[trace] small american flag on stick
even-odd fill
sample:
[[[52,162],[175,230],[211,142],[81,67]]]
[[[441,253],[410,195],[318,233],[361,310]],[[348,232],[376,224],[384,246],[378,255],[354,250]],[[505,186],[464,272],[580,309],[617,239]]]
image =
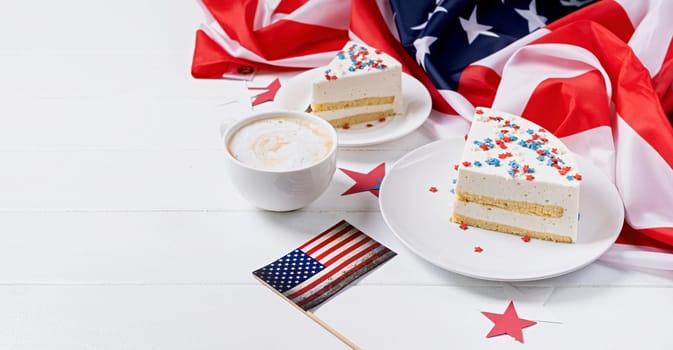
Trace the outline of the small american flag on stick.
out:
[[[346,221],[343,220],[308,241],[289,253],[273,262],[253,272],[257,278],[305,311],[314,308],[369,271],[393,257],[397,254],[367,235]]]

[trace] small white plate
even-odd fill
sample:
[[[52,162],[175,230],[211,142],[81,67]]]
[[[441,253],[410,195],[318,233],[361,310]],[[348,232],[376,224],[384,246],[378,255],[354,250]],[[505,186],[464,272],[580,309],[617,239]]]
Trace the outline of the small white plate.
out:
[[[413,252],[437,266],[456,273],[476,278],[500,281],[520,281],[535,280],[557,276],[580,269],[597,259],[614,243],[623,225],[624,213],[621,199],[616,189],[602,172],[588,161],[576,156],[582,175],[580,194],[580,217],[577,242],[570,244],[531,239],[527,244],[518,236],[470,227],[466,230],[461,230],[458,225],[449,221],[454,200],[452,179],[457,177],[453,165],[459,162],[464,143],[463,138],[453,138],[434,142],[421,147],[402,157],[388,170],[380,188],[379,203],[384,220],[395,235]],[[480,254],[474,251],[476,245],[484,249]],[[430,191],[430,187],[437,187],[437,192]]]
[[[420,81],[407,74],[402,73],[403,114],[386,118],[385,122],[373,121],[368,128],[367,123],[352,124],[349,129],[338,128],[338,142],[340,146],[363,146],[376,144],[394,140],[407,135],[420,127],[429,116],[432,106],[430,94]],[[278,91],[274,101],[280,107],[287,109],[305,111],[310,104],[310,94],[312,81],[324,71],[324,67],[319,67],[301,73],[284,83]]]

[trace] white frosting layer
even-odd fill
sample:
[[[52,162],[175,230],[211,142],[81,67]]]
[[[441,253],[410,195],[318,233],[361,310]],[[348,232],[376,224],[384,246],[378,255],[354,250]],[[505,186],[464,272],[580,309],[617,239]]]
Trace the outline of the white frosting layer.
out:
[[[288,170],[304,168],[320,161],[328,155],[334,144],[331,133],[320,126],[303,119],[288,117],[274,117],[255,121],[240,128],[231,138],[228,145],[229,152],[238,160],[254,168],[269,170]]]
[[[345,45],[343,50],[325,67],[325,72],[313,82],[313,89],[311,97],[311,103],[341,102],[368,97],[377,97],[394,96],[393,108],[396,114],[402,113],[403,102],[402,97],[401,64],[388,55],[377,50],[354,42],[350,42]],[[352,53],[366,51],[367,54],[355,54],[355,64],[348,53],[350,48]],[[336,112],[334,118],[355,114],[350,112]]]
[[[548,232],[549,222],[554,222],[558,232],[572,236],[576,235],[581,175],[576,162],[569,150],[559,139],[536,124],[518,116],[485,108],[477,108],[458,169],[458,175],[455,191],[491,197],[502,200],[512,200],[564,207],[564,217],[555,221],[532,216],[528,219],[523,219],[524,215],[505,211],[513,219],[508,219],[500,210],[487,212],[468,206],[460,207],[464,215],[505,224],[512,224],[511,220],[518,222],[516,226],[538,231]],[[486,219],[485,214],[494,219]]]

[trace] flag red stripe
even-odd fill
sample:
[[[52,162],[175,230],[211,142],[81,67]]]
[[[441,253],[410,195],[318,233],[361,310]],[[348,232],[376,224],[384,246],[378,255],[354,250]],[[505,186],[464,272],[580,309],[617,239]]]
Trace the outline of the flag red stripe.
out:
[[[314,259],[320,261],[322,264],[322,260],[328,256],[332,253],[342,248],[357,238],[363,237],[366,236],[362,233],[358,231],[357,233],[353,234],[330,247],[330,248],[326,250],[322,253],[314,258]]]
[[[339,253],[327,261],[322,263],[326,266],[330,266],[338,261],[347,255],[361,247],[373,241],[374,240],[365,235],[365,239],[362,239],[354,244],[344,249]]]
[[[335,286],[339,285],[342,281],[348,278],[362,269],[367,267],[369,265],[390,252],[390,250],[383,248],[376,254],[363,261],[356,267],[339,276],[333,281],[326,285],[322,288],[314,293],[310,296],[298,302],[294,301],[301,307],[309,303],[315,299],[332,290]],[[294,299],[298,299],[296,296]]]
[[[319,250],[345,234],[353,230],[357,230],[352,226],[348,225],[323,241],[313,247],[309,250],[304,252],[308,255],[311,256]],[[304,250],[305,248],[310,246],[310,244],[305,244],[299,249]],[[333,231],[326,233],[327,235],[331,234]],[[326,234],[321,234],[320,236],[324,237]],[[311,240],[314,241],[316,240]]]
[[[278,4],[276,8],[274,9],[274,13],[278,13],[289,14],[296,10],[309,1],[307,0],[281,0]]]
[[[230,38],[238,42],[242,46],[267,60],[275,60],[285,58],[339,50],[347,42],[347,31],[338,29],[287,20],[279,20],[255,31],[254,24],[257,6],[264,6],[257,0],[232,1],[202,0],[213,17]],[[279,45],[279,33],[291,40],[284,40]]]
[[[311,245],[315,242],[321,239],[326,235],[333,231],[334,230],[338,227],[343,225],[346,224],[345,228],[351,227],[352,226],[345,221],[346,220],[341,220],[340,222],[336,224],[325,230],[311,239],[300,246],[299,249],[302,250]]]
[[[315,279],[315,280],[306,286],[295,292],[287,296],[290,299],[294,299],[298,296],[305,293],[329,278],[335,274],[345,272],[344,269],[353,262],[375,249],[382,245],[378,242],[355,254],[332,269],[324,273],[317,274],[321,277]]]
[[[604,85],[603,77],[596,69],[586,73],[572,78],[552,78],[544,80],[533,92],[523,112],[522,116],[542,126],[560,137],[571,135],[600,126],[611,126],[609,105],[603,102],[608,100],[606,90],[595,88]],[[577,118],[577,116],[588,116],[585,118]]]

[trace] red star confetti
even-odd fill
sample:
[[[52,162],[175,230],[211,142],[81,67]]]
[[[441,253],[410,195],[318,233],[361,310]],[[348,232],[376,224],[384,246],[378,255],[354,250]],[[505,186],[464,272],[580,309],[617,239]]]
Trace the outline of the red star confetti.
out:
[[[482,313],[494,323],[494,326],[486,336],[487,338],[505,334],[510,335],[518,341],[524,343],[522,329],[537,324],[537,322],[530,320],[519,318],[515,309],[513,301],[511,301],[503,314],[491,313],[482,311]]]
[[[460,223],[459,226],[460,229],[462,230],[466,230],[468,229],[468,225],[464,223]]]
[[[278,78],[276,78],[268,85],[264,87],[248,87],[248,90],[267,90],[255,96],[252,102],[252,106],[255,106],[265,102],[273,101],[277,93],[281,86],[280,82]]]
[[[530,242],[531,238],[532,237],[525,235],[527,236],[522,236],[521,239],[522,241],[527,243]]]
[[[341,195],[341,196],[356,193],[369,191],[377,197],[378,197],[381,183],[385,174],[385,163],[382,163],[367,173],[362,173],[340,168],[339,169],[351,178],[357,182]]]
[[[429,189],[430,192],[434,193],[438,192],[438,191],[437,187],[431,186]]]
[[[474,248],[474,252],[476,253],[480,253],[483,252],[483,248],[482,248],[479,246],[475,246]]]

